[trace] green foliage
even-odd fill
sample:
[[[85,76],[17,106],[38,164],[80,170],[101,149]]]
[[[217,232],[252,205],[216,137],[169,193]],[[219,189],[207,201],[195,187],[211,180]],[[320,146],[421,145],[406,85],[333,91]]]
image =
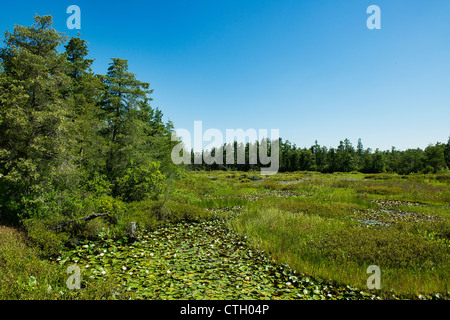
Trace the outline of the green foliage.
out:
[[[345,264],[354,262],[362,266],[365,265],[375,264],[387,268],[428,268],[432,265],[441,265],[448,261],[449,255],[434,243],[426,241],[421,237],[417,235],[406,234],[398,230],[393,229],[388,230],[377,228],[352,227],[325,233],[311,241],[308,245],[308,249],[315,254],[323,256],[337,264]]]
[[[0,77],[0,176],[2,188],[2,211],[7,211],[11,216],[18,215],[26,206],[25,200],[36,198],[44,192],[51,190],[51,181],[61,179],[70,184],[65,178],[74,167],[67,149],[73,140],[69,135],[70,130],[69,117],[71,113],[71,101],[63,97],[62,90],[70,82],[64,72],[64,60],[56,49],[66,38],[51,28],[52,20],[50,16],[36,17],[32,27],[15,26],[13,33],[5,32],[5,45],[0,54],[5,70]],[[17,222],[16,218],[11,222]]]
[[[439,293],[448,296],[448,281],[444,280],[448,271],[450,231],[448,204],[449,191],[444,173],[437,175],[429,174],[402,176],[384,173],[375,175],[360,175],[342,174],[310,176],[308,180],[303,180],[295,182],[297,195],[286,198],[260,198],[245,205],[245,209],[233,222],[234,228],[252,239],[255,245],[296,269],[313,276],[329,279],[365,289],[366,276],[365,271],[371,263],[382,268],[382,296],[388,298],[390,288],[408,297]],[[269,188],[275,190],[274,182],[284,183],[286,173],[270,178]],[[261,190],[256,195],[263,195]]]
[[[358,208],[358,206],[354,204],[350,203],[333,202],[332,204],[319,203],[311,201],[282,200],[278,202],[277,207],[286,211],[294,213],[302,213],[307,214],[318,215],[324,217],[344,218],[349,216],[352,212]]]
[[[160,166],[159,163],[151,162],[146,165],[137,166],[133,166],[133,161],[131,161],[132,167],[125,169],[123,175],[117,179],[116,190],[118,196],[128,202],[139,201],[149,198],[153,199],[157,199],[163,190],[163,181],[165,177],[159,170]]]
[[[51,16],[36,16],[34,24],[30,27],[16,26],[13,33],[5,32],[5,46],[0,52],[2,67],[0,79],[0,209],[2,221],[19,225],[28,219],[68,220],[97,212],[107,211],[114,215],[123,213],[121,201],[128,202],[159,198],[166,190],[170,180],[178,177],[179,171],[170,161],[170,151],[173,144],[170,139],[172,124],[163,122],[161,111],[150,106],[150,93],[149,84],[137,80],[135,75],[128,70],[128,61],[117,58],[112,59],[107,75],[95,75],[90,68],[94,60],[86,58],[89,51],[86,41],[76,37],[69,40],[63,53],[58,52],[58,48],[66,43],[67,37],[53,29]]]
[[[41,261],[37,251],[27,246],[25,243],[22,235],[12,229],[0,227],[0,299],[22,300],[25,299],[53,299],[61,297],[60,291],[63,284],[61,269],[56,268],[47,262]]]
[[[112,189],[112,185],[107,179],[107,177],[96,172],[94,172],[92,177],[88,178],[85,184],[86,188],[86,191],[96,197],[110,194]]]
[[[95,284],[95,286],[83,283],[81,290],[69,290],[66,285],[68,275],[65,268],[53,261],[43,260],[41,259],[42,252],[36,248],[29,245],[23,235],[10,228],[0,227],[0,300],[37,300],[60,299],[88,299],[86,300],[98,299],[127,298],[126,294],[120,295],[116,294],[117,283],[110,281],[104,281]]]
[[[402,174],[419,173],[433,173],[444,172],[449,169],[450,141],[445,145],[439,142],[429,146],[424,150],[418,148],[399,151],[392,146],[392,150],[383,151],[379,150],[364,149],[360,138],[356,150],[347,138],[340,142],[338,148],[320,146],[317,141],[309,148],[299,148],[288,140],[284,141],[280,138],[279,143],[279,172],[312,171],[318,171],[323,173],[346,172],[381,173],[385,172]],[[221,169],[246,171],[257,170],[265,166],[260,163],[250,165],[248,156],[251,146],[256,144],[257,150],[260,150],[257,142],[252,144],[248,143],[244,147],[246,158],[245,164],[229,164],[221,165]],[[194,170],[218,170],[218,165],[192,164],[187,167]],[[225,159],[226,149],[224,145],[223,151]],[[193,160],[194,155],[192,150],[191,156]]]
[[[424,291],[441,290],[444,286],[434,280],[445,274],[448,257],[449,229],[447,207],[450,200],[447,169],[449,165],[450,143],[431,145],[424,150],[384,151],[365,149],[359,140],[356,151],[347,138],[336,148],[327,148],[316,143],[310,148],[301,148],[280,139],[280,170],[294,173],[263,178],[258,173],[261,163],[243,165],[248,172],[221,172],[186,174],[171,162],[173,124],[163,122],[163,113],[150,105],[153,90],[129,71],[127,59],[113,58],[106,75],[95,74],[91,68],[94,59],[88,59],[88,43],[78,37],[70,39],[53,29],[51,16],[36,16],[31,27],[15,26],[13,33],[5,32],[4,46],[0,52],[0,220],[26,230],[27,245],[22,237],[0,226],[0,298],[112,298],[129,297],[141,289],[135,280],[117,270],[116,266],[136,262],[128,255],[169,246],[168,256],[186,244],[184,237],[189,237],[197,251],[179,252],[187,259],[200,258],[199,266],[210,267],[227,259],[241,259],[238,264],[225,263],[223,271],[234,274],[236,279],[218,279],[208,272],[209,280],[218,280],[214,293],[219,297],[270,298],[276,297],[324,299],[347,290],[301,280],[302,290],[290,292],[292,286],[281,283],[280,269],[268,265],[266,259],[258,260],[255,268],[247,268],[246,263],[255,261],[238,236],[229,234],[222,218],[234,215],[246,206],[244,212],[233,224],[239,231],[249,234],[277,260],[284,260],[306,271],[330,277],[348,264],[348,272],[337,279],[360,285],[360,280],[349,274],[375,260],[388,267],[394,278],[410,280],[418,269],[423,271],[424,277],[414,288],[421,287],[426,279],[431,283]],[[187,292],[193,279],[188,279],[183,289],[172,291],[174,281],[180,281],[185,264],[180,264],[168,279],[163,272],[167,261],[162,258],[147,266],[155,273],[149,284],[156,290],[140,292],[135,297],[180,297],[207,298],[213,295],[196,283],[192,295]],[[83,291],[68,293],[63,284],[64,271],[39,258],[53,256],[66,249],[68,244],[75,247],[64,262],[85,259],[84,253],[95,254],[92,274],[97,282],[83,281]],[[131,222],[136,222],[140,236],[149,230],[153,232],[152,247],[137,248],[131,243],[128,252],[118,252],[115,243],[123,243]],[[116,254],[100,255],[87,239],[100,239]],[[88,221],[76,220],[94,213],[109,213],[104,217]],[[260,148],[260,142],[248,142],[244,147],[247,161],[251,147]],[[226,293],[225,287],[236,284],[243,286],[240,292]],[[202,249],[215,258],[214,262],[203,264]],[[317,176],[313,172],[354,172],[350,176],[344,173]],[[118,277],[102,277],[102,263],[110,272]],[[262,295],[255,294],[251,288],[262,284]],[[376,219],[383,227],[363,225]],[[218,257],[205,243],[218,247]],[[419,203],[415,212],[403,207]],[[219,168],[240,169],[238,165],[225,165]],[[241,278],[243,269],[253,277]],[[381,174],[364,176],[355,171]],[[142,270],[133,269],[143,281]],[[79,240],[90,245],[77,246]],[[64,44],[65,52],[57,51]],[[358,295],[351,289],[349,296]],[[392,206],[388,201],[400,201]],[[162,294],[167,288],[172,294]],[[400,177],[386,172],[406,175]]]
[[[128,61],[121,59],[113,59],[106,76],[99,76],[104,86],[101,104],[107,126],[102,132],[102,136],[108,141],[108,145],[106,165],[106,174],[109,180],[113,185],[113,195],[120,197],[128,202],[142,200],[146,198],[157,198],[159,194],[163,192],[162,182],[164,178],[176,172],[169,164],[170,146],[168,142],[169,131],[167,126],[162,124],[161,111],[152,109],[148,102],[152,100],[147,96],[154,91],[149,89],[149,84],[137,80],[134,74],[128,71]]]
[[[131,222],[135,222],[138,229],[143,231],[146,230],[152,230],[157,227],[161,225],[162,221],[161,213],[162,201],[151,200],[147,199],[148,200],[139,201],[131,203],[128,206],[127,214],[122,216],[122,217],[118,222],[118,228],[124,232],[128,231],[128,228]]]
[[[69,238],[68,234],[64,232],[58,232],[51,229],[55,224],[53,220],[45,219],[47,220],[39,219],[29,219],[23,222],[23,223],[29,239],[33,245],[37,246],[44,256],[51,256],[56,254],[62,250],[66,244]]]
[[[366,187],[358,188],[357,192],[360,193],[368,193],[382,195],[394,195],[402,193],[403,191],[400,187],[382,186],[368,186]]]
[[[128,204],[126,213],[118,217],[117,226],[116,224],[117,235],[127,235],[129,231],[130,222],[135,222],[138,230],[143,232],[151,230],[161,226],[182,221],[188,222],[199,221],[204,221],[212,218],[212,214],[205,209],[190,204],[177,202],[172,200],[167,201],[146,199],[147,200],[137,201]]]
[[[441,144],[436,144],[435,146],[429,145],[425,150],[425,154],[427,161],[427,165],[432,169],[426,171],[431,172],[435,173],[441,171],[447,167],[447,165],[445,159],[445,146]]]
[[[190,176],[184,178],[177,181],[175,185],[176,191],[187,192],[200,196],[203,196],[211,192],[217,188],[216,184],[213,183],[212,180],[202,176],[195,176],[190,175]]]

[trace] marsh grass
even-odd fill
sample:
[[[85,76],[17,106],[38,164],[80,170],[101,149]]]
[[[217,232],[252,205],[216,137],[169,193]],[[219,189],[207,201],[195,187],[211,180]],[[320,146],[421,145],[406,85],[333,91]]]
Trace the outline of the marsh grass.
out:
[[[267,251],[277,259],[290,265],[295,269],[313,276],[331,280],[365,289],[365,282],[369,276],[365,273],[369,265],[378,265],[382,270],[385,295],[388,295],[390,290],[407,295],[440,293],[445,295],[449,289],[448,277],[449,271],[448,261],[450,257],[448,248],[435,242],[429,241],[420,234],[407,232],[393,228],[369,228],[349,223],[344,220],[301,212],[295,214],[276,207],[269,208],[265,205],[259,208],[255,205],[243,212],[239,218],[232,223],[235,228],[254,240],[256,246]]]
[[[255,245],[267,251],[278,260],[289,264],[300,272],[365,289],[367,277],[366,270],[369,265],[379,265],[382,270],[383,294],[388,298],[393,292],[408,297],[416,297],[420,294],[440,293],[447,296],[450,289],[449,269],[450,253],[450,191],[447,175],[417,175],[403,176],[387,174],[371,175],[353,174],[314,174],[292,185],[291,190],[309,197],[290,197],[283,199],[267,198],[248,204],[242,214],[233,221],[233,228],[250,237]],[[261,189],[281,189],[283,185],[277,183],[291,179],[281,177],[268,180],[260,185]],[[380,226],[361,223],[366,220],[390,223]]]
[[[407,175],[346,173],[324,174],[309,172],[280,173],[273,176],[260,176],[258,172],[219,171],[203,172],[189,172],[183,179],[177,181],[171,193],[161,200],[146,200],[125,205],[114,216],[116,223],[111,232],[114,236],[123,236],[132,220],[137,223],[139,229],[152,230],[174,222],[200,222],[215,219],[230,219],[229,224],[237,232],[248,237],[255,250],[264,250],[278,263],[286,263],[302,274],[347,286],[355,287],[366,290],[367,270],[368,265],[379,265],[382,273],[382,296],[391,299],[394,292],[397,297],[417,298],[419,294],[431,296],[438,293],[449,299],[450,223],[450,174]],[[67,277],[64,271],[42,258],[42,250],[29,245],[22,235],[11,229],[0,227],[0,299],[97,299],[120,298],[113,291],[117,284],[109,281],[92,287],[86,281],[83,290],[75,292],[67,290],[64,282]],[[35,234],[31,232],[29,237],[36,237],[48,244],[52,243],[48,234]],[[99,220],[91,222],[93,231],[103,228],[106,223]],[[40,232],[41,228],[31,229]]]

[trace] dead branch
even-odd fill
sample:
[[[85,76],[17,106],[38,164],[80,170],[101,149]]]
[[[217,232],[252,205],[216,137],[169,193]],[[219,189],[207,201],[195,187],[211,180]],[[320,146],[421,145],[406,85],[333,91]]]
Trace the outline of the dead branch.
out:
[[[109,215],[109,214],[107,211],[106,213],[102,213],[92,214],[88,216],[80,218],[67,221],[57,225],[51,229],[55,230],[60,229],[70,224],[81,221],[87,221],[92,220],[96,218]]]

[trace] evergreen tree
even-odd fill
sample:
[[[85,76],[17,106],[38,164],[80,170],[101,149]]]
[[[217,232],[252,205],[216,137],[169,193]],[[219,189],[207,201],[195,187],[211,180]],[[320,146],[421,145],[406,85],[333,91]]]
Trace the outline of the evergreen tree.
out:
[[[363,146],[361,138],[359,138],[358,141],[356,151],[356,169],[360,171],[362,167],[364,159],[363,160],[364,154],[364,146]]]
[[[0,79],[0,170],[2,206],[1,210],[10,214],[10,220],[16,220],[16,214],[21,211],[26,211],[25,216],[37,211],[39,207],[45,206],[45,194],[51,192],[53,188],[70,187],[75,176],[72,162],[67,150],[73,141],[69,134],[69,119],[71,115],[71,101],[66,100],[63,93],[70,80],[65,73],[65,58],[57,51],[57,47],[64,43],[66,38],[52,28],[52,16],[35,16],[35,22],[31,27],[15,26],[13,33],[5,32],[5,45],[0,54],[4,69]],[[57,182],[56,186],[51,184]]]
[[[450,135],[447,143],[444,148],[444,155],[447,167],[448,168],[450,169]]]
[[[425,167],[426,159],[424,151],[418,148],[416,149],[409,149],[405,151],[401,152],[399,159],[398,173],[401,174],[419,173],[423,171]]]
[[[369,148],[364,151],[364,152],[361,156],[361,161],[360,168],[359,170],[364,173],[372,173],[373,165],[373,163],[372,150]]]
[[[431,172],[436,173],[446,168],[445,155],[444,151],[445,149],[445,145],[437,143],[435,146],[430,145],[425,149],[426,163],[426,171],[430,171]]]
[[[87,42],[77,37],[71,39],[65,47],[65,55],[68,61],[66,70],[66,74],[72,79],[71,85],[67,89],[67,97],[73,100],[74,105],[73,112],[73,123],[72,134],[77,143],[73,144],[72,153],[78,164],[83,167],[87,180],[104,169],[106,156],[106,142],[99,134],[105,126],[102,120],[103,116],[103,111],[99,106],[102,90],[102,84],[100,80],[92,71],[91,67],[93,60],[85,58],[88,53]]]
[[[106,124],[103,134],[108,142],[108,150],[106,164],[106,173],[113,186],[113,196],[119,196],[127,201],[140,200],[144,198],[157,196],[161,190],[161,183],[164,177],[160,170],[161,163],[157,161],[158,157],[153,147],[170,146],[170,132],[163,134],[169,128],[162,123],[162,113],[158,110],[153,110],[149,104],[150,99],[149,95],[154,91],[149,88],[149,83],[142,82],[136,79],[135,75],[128,70],[128,60],[113,58],[106,76],[100,76],[105,87],[102,102]]]
[[[327,168],[328,167],[327,162],[327,155],[328,151],[326,147],[324,146],[322,147],[319,145],[317,140],[315,140],[315,143],[310,149],[315,158],[315,166],[314,170],[317,171],[324,172]]]
[[[351,143],[348,139],[343,140],[345,141],[341,141],[336,151],[336,156],[334,168],[334,171],[349,172],[355,170],[355,152],[353,147]]]
[[[372,156],[372,164],[371,173],[378,173],[385,172],[385,162],[383,153],[378,149],[376,149],[374,154]]]
[[[358,142],[356,152],[360,157],[364,152],[364,148],[360,137],[358,140]]]
[[[299,160],[297,170],[308,171],[314,170],[315,166],[315,159],[314,155],[310,149],[303,148],[299,153]]]

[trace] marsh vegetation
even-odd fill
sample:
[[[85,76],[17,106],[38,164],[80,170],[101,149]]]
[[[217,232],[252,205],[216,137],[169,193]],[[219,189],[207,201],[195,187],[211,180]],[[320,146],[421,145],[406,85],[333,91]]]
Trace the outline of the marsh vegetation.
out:
[[[448,299],[449,285],[450,226],[449,217],[450,190],[449,181],[441,175],[408,175],[325,174],[309,172],[286,173],[263,177],[251,172],[190,172],[177,182],[173,198],[164,202],[149,200],[136,203],[128,207],[128,220],[137,221],[138,231],[134,239],[121,234],[108,234],[106,227],[94,238],[86,238],[44,261],[24,260],[38,270],[56,269],[60,280],[50,279],[47,271],[20,271],[21,277],[14,286],[3,286],[4,297],[20,287],[21,297],[26,297],[30,287],[41,286],[41,297],[79,299],[337,299]],[[72,264],[79,265],[82,271],[82,289],[77,291],[66,290],[64,269]],[[368,290],[366,283],[369,276],[366,272],[368,265],[378,265],[381,270],[381,290]],[[3,246],[1,252],[2,256],[14,254]],[[85,224],[97,225],[102,222],[93,220]],[[8,270],[8,265],[3,265],[1,270]],[[47,291],[48,286],[59,289]],[[1,279],[5,285],[6,274]]]
[[[105,75],[94,73],[86,41],[77,36],[70,38],[52,28],[52,16],[36,16],[31,27],[16,26],[6,34],[0,53],[0,299],[322,299],[449,298],[450,212],[450,141],[429,146],[424,150],[384,151],[365,149],[359,140],[356,150],[347,138],[335,149],[316,144],[310,148],[300,148],[280,139],[280,174],[261,177],[259,170],[262,164],[182,166],[173,164],[170,153],[179,141],[172,141],[173,123],[163,121],[162,111],[150,105],[153,89],[130,71],[127,60],[113,57]],[[373,291],[366,290],[367,268],[371,265],[380,266],[382,289]],[[69,290],[66,285],[67,267],[76,264],[82,273],[81,290]],[[137,228],[131,232],[131,222]]]

